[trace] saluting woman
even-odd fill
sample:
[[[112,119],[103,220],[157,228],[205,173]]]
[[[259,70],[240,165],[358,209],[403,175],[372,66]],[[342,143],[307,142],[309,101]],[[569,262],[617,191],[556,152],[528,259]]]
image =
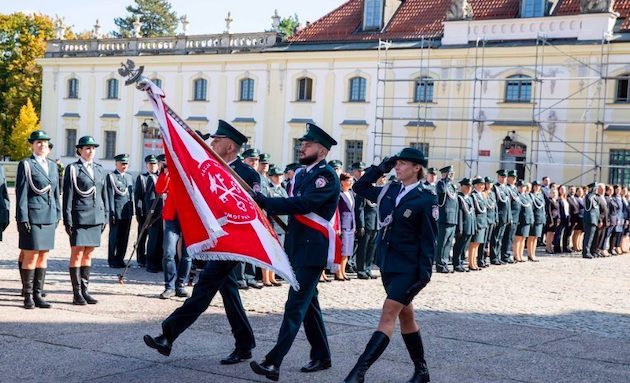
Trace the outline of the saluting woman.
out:
[[[409,382],[430,382],[428,369],[424,357],[424,350],[419,328],[416,322],[412,300],[429,283],[435,252],[435,244],[437,229],[436,220],[438,216],[437,196],[434,190],[423,185],[421,181],[424,177],[427,161],[422,151],[412,148],[405,148],[396,156],[386,160],[377,167],[373,165],[355,184],[353,190],[359,195],[377,204],[379,230],[378,234],[377,259],[382,275],[381,279],[387,294],[383,307],[378,328],[373,334],[364,351],[344,382],[349,383],[363,382],[367,370],[379,357],[388,345],[398,318],[402,337],[415,367],[414,373]],[[397,182],[393,182],[383,187],[372,186],[382,175],[390,172],[395,166]]]
[[[77,153],[80,157],[78,161],[69,165],[66,169],[63,185],[63,218],[66,231],[70,237],[71,253],[69,269],[73,292],[73,304],[77,305],[96,304],[97,300],[90,295],[88,290],[91,267],[91,259],[95,248],[100,246],[101,234],[105,227],[108,217],[106,206],[108,206],[108,199],[105,185],[106,173],[99,164],[94,163],[96,148],[99,146],[91,136],[80,137],[77,147]]]
[[[48,159],[50,137],[42,130],[33,131],[28,140],[31,145],[32,155],[19,163],[16,180],[16,218],[19,235],[19,247],[21,251],[21,267],[22,286],[24,298],[24,308],[31,309],[35,307],[42,308],[51,308],[50,304],[43,299],[42,293],[47,267],[47,259],[49,251],[54,248],[55,230],[61,218],[61,211],[57,165],[52,161]]]

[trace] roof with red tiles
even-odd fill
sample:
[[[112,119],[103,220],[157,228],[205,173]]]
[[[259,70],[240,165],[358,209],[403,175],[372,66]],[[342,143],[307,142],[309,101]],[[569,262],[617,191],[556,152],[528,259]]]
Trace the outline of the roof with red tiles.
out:
[[[352,41],[374,41],[379,39],[390,40],[417,40],[423,37],[428,38],[440,37],[443,33],[443,24],[446,20],[446,14],[452,0],[404,0],[383,31],[375,32],[363,32],[361,28],[363,20],[363,0],[349,0],[344,3],[315,22],[304,28],[289,39],[292,43]],[[494,19],[506,19],[518,17],[520,8],[520,0],[469,0],[475,20]],[[621,31],[630,31],[630,0],[616,0],[614,7],[623,20],[621,24]],[[553,15],[568,15],[579,14],[579,0],[560,0],[555,9]]]

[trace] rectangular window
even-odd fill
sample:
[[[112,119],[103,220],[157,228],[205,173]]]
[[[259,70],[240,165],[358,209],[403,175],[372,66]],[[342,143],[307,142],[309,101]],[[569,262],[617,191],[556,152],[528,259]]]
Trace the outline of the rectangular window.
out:
[[[420,103],[424,102],[428,103],[433,102],[433,98],[434,82],[428,78],[422,78],[416,82],[416,86],[414,94],[414,102],[418,102]]]
[[[242,79],[241,82],[240,97],[240,101],[253,101],[254,99],[254,80],[252,79]]]
[[[298,80],[297,101],[312,101],[312,79],[308,78],[302,78]]]
[[[363,140],[345,140],[345,159],[344,164],[350,165],[354,163],[363,161]]]
[[[429,147],[430,147],[429,143],[419,142],[412,142],[411,141],[410,146],[423,152],[424,156],[428,158],[429,156]]]
[[[106,159],[113,159],[116,154],[116,132],[114,131],[105,131],[105,141],[104,154],[103,158]]]
[[[355,77],[350,80],[350,93],[349,102],[365,102],[366,96],[366,79],[361,77]]]
[[[293,141],[293,161],[294,163],[299,162],[299,153],[300,147],[301,141],[300,143],[299,139],[294,138]]]
[[[77,130],[75,129],[66,129],[65,132],[65,140],[66,146],[65,144],[66,151],[65,156],[70,157],[74,157],[76,154],[76,150],[75,146],[77,142]]]
[[[518,76],[513,76],[507,81],[506,85],[505,98],[505,102],[524,103],[528,103],[531,101],[532,89],[532,82],[527,76],[523,76],[517,75]]]
[[[71,99],[77,99],[78,97],[78,79],[74,78],[69,80],[68,81],[68,98]]]
[[[522,0],[521,11],[521,18],[541,17],[545,16],[546,10],[547,0]]]
[[[367,31],[380,30],[382,27],[383,14],[383,10],[384,0],[365,0],[364,5],[364,11],[363,30]]]
[[[621,79],[617,81],[617,90],[615,102],[623,102],[625,103],[630,102],[629,81],[628,79]]]
[[[109,79],[107,82],[107,99],[117,99],[118,97],[118,80],[114,79]]]
[[[609,184],[630,185],[630,149],[610,149],[610,163],[611,167],[609,169]]]
[[[206,101],[207,97],[207,80],[203,79],[198,79],[194,81],[194,101]]]

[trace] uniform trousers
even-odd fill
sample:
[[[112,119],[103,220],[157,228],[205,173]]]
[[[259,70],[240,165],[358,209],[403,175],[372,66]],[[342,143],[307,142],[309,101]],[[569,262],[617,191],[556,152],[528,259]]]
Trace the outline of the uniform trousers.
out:
[[[596,235],[597,229],[597,225],[585,224],[584,227],[584,232],[582,252],[582,256],[593,256],[593,250],[598,246],[594,246],[594,240]]]
[[[136,248],[136,255],[137,263],[142,266],[146,266],[146,246],[147,240],[148,228],[146,228],[144,232],[140,236],[140,232],[145,222],[146,217],[142,216],[137,218],[138,226],[138,234]]]
[[[490,254],[491,262],[497,262],[501,260],[503,240],[504,236],[506,236],[506,229],[509,224],[498,222],[494,228],[491,239],[491,243]]]
[[[505,229],[501,251],[501,260],[506,261],[512,258],[513,254],[513,242],[516,234],[518,223],[514,222],[509,224]]]
[[[448,263],[450,252],[452,248],[452,241],[455,235],[456,225],[452,224],[438,223],[438,235],[436,247],[437,252],[436,261],[436,269],[448,269]]]
[[[240,262],[228,261],[207,261],[197,283],[195,284],[191,297],[187,299],[182,306],[177,309],[167,318],[162,323],[163,334],[172,342],[191,325],[195,322],[200,315],[205,312],[218,290],[222,297],[224,306],[235,340],[235,348],[239,351],[249,351],[255,347],[255,341],[252,329],[248,320],[239,295],[234,271],[240,267]]]
[[[286,304],[283,319],[276,344],[264,359],[278,368],[289,351],[302,323],[308,341],[311,345],[310,360],[330,360],[330,351],[321,310],[319,306],[317,286],[323,267],[297,267],[294,272],[301,289],[297,293],[294,289],[290,288]]]
[[[366,230],[364,235],[358,239],[358,245],[356,253],[356,271],[365,273],[369,272],[371,266],[373,262],[376,248],[376,241],[378,230]]]
[[[148,241],[146,251],[146,266],[147,270],[156,272],[158,271],[162,271],[162,259],[163,251],[162,253],[163,235],[163,223],[161,219],[159,219],[154,223],[152,224],[148,230]]]
[[[466,252],[473,236],[473,235],[464,234],[460,234],[456,236],[455,246],[454,246],[452,263],[454,267],[461,266],[463,262],[466,257]],[[473,267],[470,264],[469,267]]]
[[[109,225],[109,234],[108,257],[108,265],[120,265],[124,264],[125,255],[127,248],[131,223],[131,219],[117,219],[115,223]]]

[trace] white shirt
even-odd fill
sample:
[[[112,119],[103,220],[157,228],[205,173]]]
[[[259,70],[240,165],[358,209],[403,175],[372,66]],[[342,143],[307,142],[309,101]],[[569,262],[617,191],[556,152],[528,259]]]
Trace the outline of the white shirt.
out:
[[[91,178],[94,179],[93,161],[86,161],[82,158],[79,158],[86,169]]]
[[[413,189],[418,187],[421,181],[419,181],[415,183],[407,186],[403,186],[403,187],[398,195],[396,199],[396,207],[402,199],[407,193]]]
[[[35,158],[38,163],[43,169],[45,172],[47,176],[49,172],[48,163],[48,162],[46,158],[42,156],[34,155]]]

